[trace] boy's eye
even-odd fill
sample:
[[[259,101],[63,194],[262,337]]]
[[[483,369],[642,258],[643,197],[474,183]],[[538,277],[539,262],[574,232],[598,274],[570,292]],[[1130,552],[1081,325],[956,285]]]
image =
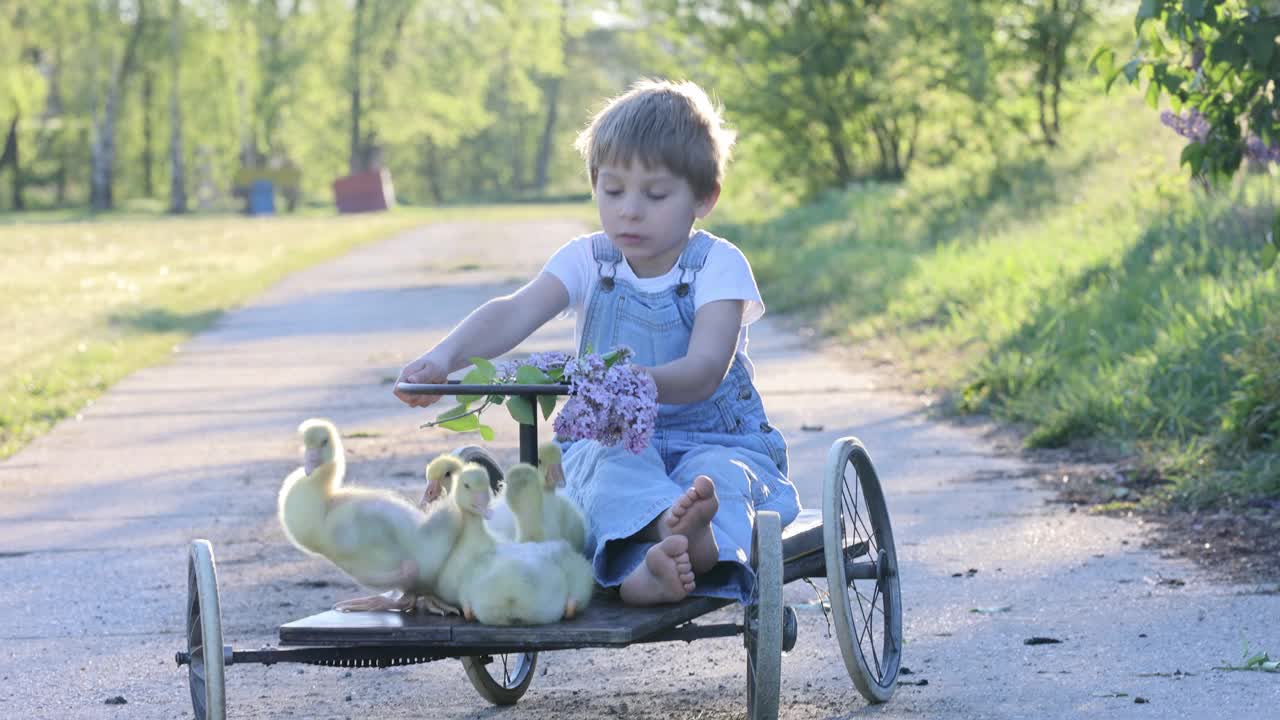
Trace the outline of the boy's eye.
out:
[[[618,189],[604,189],[603,192],[607,195],[612,197],[616,197],[622,194],[622,191]]]
[[[647,197],[652,200],[656,201],[660,201],[666,198],[668,196],[664,193],[647,193]]]

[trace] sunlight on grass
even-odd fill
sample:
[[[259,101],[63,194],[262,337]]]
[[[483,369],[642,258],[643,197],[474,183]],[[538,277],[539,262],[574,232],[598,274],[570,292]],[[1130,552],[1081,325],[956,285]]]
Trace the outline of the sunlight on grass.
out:
[[[822,330],[896,362],[922,387],[944,392],[959,412],[985,412],[1030,428],[1028,443],[1039,447],[1087,443],[1096,450],[1142,454],[1169,472],[1177,496],[1193,502],[1280,493],[1280,439],[1267,434],[1269,444],[1244,455],[1229,449],[1238,441],[1221,433],[1227,401],[1249,371],[1226,361],[1280,315],[1278,273],[1261,271],[1257,259],[1280,196],[1280,185],[1269,175],[1247,177],[1208,196],[1193,187],[1176,163],[1181,141],[1161,126],[1154,113],[1135,102],[1124,124],[1116,124],[1117,98],[1094,98],[1080,108],[1060,149],[1050,153],[1038,148],[999,164],[965,157],[945,167],[917,169],[905,184],[852,187],[766,221],[718,228],[745,247],[771,308],[811,313]],[[1280,403],[1250,403],[1252,413],[1280,418]],[[1267,353],[1253,353],[1253,365],[1268,363]]]

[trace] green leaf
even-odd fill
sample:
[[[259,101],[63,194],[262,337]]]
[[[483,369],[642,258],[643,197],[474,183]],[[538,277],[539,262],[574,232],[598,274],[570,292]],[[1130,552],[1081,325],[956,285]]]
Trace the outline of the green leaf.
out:
[[[507,407],[511,417],[521,424],[532,425],[536,424],[536,417],[530,399],[524,396],[513,396],[508,400]]]
[[[1274,267],[1278,256],[1280,256],[1280,211],[1278,211],[1276,217],[1273,221],[1270,232],[1268,234],[1268,242],[1263,248],[1260,260],[1263,269],[1268,270]]]
[[[1265,270],[1270,270],[1275,264],[1278,256],[1280,256],[1280,249],[1274,244],[1270,243],[1265,245],[1261,253],[1260,262],[1261,267]]]
[[[1123,66],[1123,73],[1128,81],[1132,83],[1135,81],[1142,66],[1142,60],[1135,58],[1132,59]]]
[[[464,403],[460,403],[454,407],[440,414],[437,418],[437,422],[454,418],[459,417],[469,412],[468,404]]]
[[[487,396],[487,398],[490,403],[497,405],[503,405],[507,398],[508,397],[504,395],[495,394]]]
[[[483,369],[477,367],[468,372],[462,379],[462,384],[474,384],[483,385],[492,383],[492,376],[488,375]],[[480,399],[481,395],[458,395],[457,400],[462,403],[469,403]]]
[[[1104,92],[1108,92],[1116,79],[1118,78],[1122,71],[1122,68],[1113,68],[1107,75],[1105,78]]]
[[[1199,174],[1203,161],[1206,149],[1205,144],[1192,142],[1187,144],[1183,149],[1180,156],[1180,163],[1184,165],[1189,165],[1194,174]]]
[[[1182,5],[1183,12],[1187,15],[1195,19],[1201,19],[1205,11],[1205,0],[1183,0]]]
[[[1160,91],[1161,87],[1156,81],[1151,81],[1148,85],[1145,98],[1147,105],[1154,109],[1157,109],[1159,105]]]
[[[478,429],[480,425],[478,417],[474,414],[469,414],[454,419],[443,422],[438,422],[437,426],[447,429],[460,432],[470,431]]]
[[[1216,64],[1224,66],[1229,70],[1242,67],[1246,61],[1247,52],[1242,41],[1241,33],[1236,32],[1226,32],[1209,46],[1208,58]]]
[[[552,381],[545,372],[535,367],[527,365],[522,365],[517,368],[516,375],[517,382],[523,384],[548,384]]]
[[[486,379],[483,384],[492,383],[496,377],[496,368],[491,362],[484,358],[480,357],[473,357],[468,360],[474,365],[476,369],[483,372]]]
[[[1159,13],[1160,0],[1142,0],[1135,18],[1135,30],[1139,30],[1145,21],[1156,17]]]
[[[1260,71],[1265,71],[1275,50],[1276,40],[1274,34],[1274,27],[1267,23],[1257,23],[1243,32],[1243,40],[1249,56],[1255,68]]]
[[[1104,76],[1108,75],[1114,67],[1115,53],[1110,47],[1104,46],[1098,49],[1091,58],[1087,66]]]
[[[549,419],[554,411],[557,404],[558,397],[554,395],[538,395],[538,401],[541,408],[544,419]]]
[[[494,431],[489,425],[480,424],[476,429],[478,430],[481,436],[485,441],[490,442],[494,441],[495,435]]]

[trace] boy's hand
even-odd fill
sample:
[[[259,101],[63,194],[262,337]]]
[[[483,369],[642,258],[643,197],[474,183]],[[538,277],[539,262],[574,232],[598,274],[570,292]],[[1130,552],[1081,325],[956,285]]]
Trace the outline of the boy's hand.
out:
[[[427,407],[440,399],[440,395],[407,394],[398,389],[400,383],[421,384],[442,384],[448,381],[447,366],[428,353],[411,362],[403,368],[396,382],[393,394],[404,403],[412,407]]]

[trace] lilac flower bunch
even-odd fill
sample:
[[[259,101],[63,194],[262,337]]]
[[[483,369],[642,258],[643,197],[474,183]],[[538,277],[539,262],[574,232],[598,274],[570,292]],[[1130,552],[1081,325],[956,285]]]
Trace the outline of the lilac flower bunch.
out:
[[[1247,156],[1254,161],[1263,164],[1270,162],[1280,163],[1280,144],[1274,143],[1268,146],[1258,135],[1250,135],[1246,143],[1245,151]]]
[[[652,377],[644,370],[627,362],[632,352],[626,348],[617,348],[618,358],[610,364],[602,356],[590,354],[573,359],[565,365],[564,373],[570,384],[570,398],[555,420],[554,426],[558,437],[567,440],[592,439],[607,445],[621,444],[633,453],[640,453],[648,444],[655,426],[657,413],[657,389]]]
[[[1184,114],[1175,114],[1167,109],[1160,114],[1161,122],[1192,142],[1202,143],[1207,139],[1212,127],[1203,114],[1194,108]]]
[[[560,351],[548,351],[550,352],[534,353],[524,358],[504,361],[496,366],[496,375],[495,380],[499,383],[510,383],[517,382],[517,375],[520,367],[532,367],[549,376],[559,370],[561,371],[574,356]]]
[[[575,357],[562,352],[537,353],[521,359],[506,361],[495,366],[482,358],[471,358],[475,367],[463,379],[463,384],[568,384],[569,400],[554,421],[557,436],[565,440],[592,439],[611,446],[621,444],[634,453],[639,453],[648,445],[656,423],[657,409],[657,389],[651,376],[641,368],[629,363],[633,351],[623,346],[602,355],[590,353]],[[548,419],[556,406],[556,395],[538,396],[536,409],[530,397],[495,394],[457,397],[458,405],[440,414],[435,421],[424,423],[422,427],[438,427],[458,431],[478,431],[485,440],[493,440],[493,429],[479,422],[479,416],[488,406],[505,404],[514,420],[526,424],[534,424],[538,409]]]

